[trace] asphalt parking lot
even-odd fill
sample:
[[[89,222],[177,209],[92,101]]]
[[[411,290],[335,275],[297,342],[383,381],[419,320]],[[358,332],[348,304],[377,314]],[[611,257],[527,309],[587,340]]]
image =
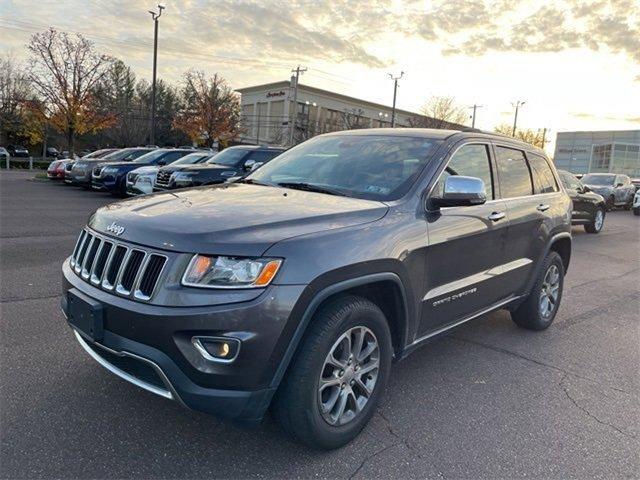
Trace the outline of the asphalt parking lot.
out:
[[[73,247],[77,234],[95,208],[113,201],[112,197],[48,182],[31,181],[29,172],[0,172],[0,395],[0,470],[2,478],[380,478],[384,477],[501,478],[526,477],[565,478],[639,478],[640,470],[640,219],[625,210],[608,214],[603,234],[587,235],[581,227],[574,227],[573,256],[559,313],[552,328],[540,334],[516,328],[505,311],[485,316],[430,344],[394,366],[388,392],[379,411],[360,437],[343,449],[328,453],[310,451],[287,440],[269,418],[256,430],[241,429],[212,417],[187,410],[116,378],[90,359],[75,341],[59,310],[60,264]]]

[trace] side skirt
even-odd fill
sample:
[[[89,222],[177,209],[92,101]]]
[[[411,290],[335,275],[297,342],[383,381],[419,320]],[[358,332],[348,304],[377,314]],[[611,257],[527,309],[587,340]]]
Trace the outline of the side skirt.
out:
[[[434,330],[415,340],[404,349],[402,358],[404,358],[429,340],[476,318],[491,312],[502,308],[527,296],[525,295],[518,296],[514,296],[494,304],[487,308],[444,326]]]

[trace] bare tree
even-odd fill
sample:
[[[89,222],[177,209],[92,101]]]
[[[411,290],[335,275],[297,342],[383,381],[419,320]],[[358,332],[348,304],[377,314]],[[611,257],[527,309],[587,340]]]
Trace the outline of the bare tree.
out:
[[[369,127],[369,119],[364,116],[365,113],[363,109],[355,108],[350,109],[346,109],[343,113],[343,128],[346,130],[361,129]]]
[[[413,127],[442,129],[453,128],[459,128],[469,119],[465,108],[457,104],[454,97],[448,96],[435,96],[430,98],[420,110],[423,116],[417,116],[409,119],[409,125]]]
[[[51,29],[33,35],[27,47],[31,55],[29,63],[29,78],[42,103],[43,108],[52,125],[65,134],[70,152],[74,153],[76,136],[84,133],[97,131],[113,122],[113,118],[103,114],[95,107],[94,89],[107,73],[110,60],[108,56],[97,53],[92,43],[80,34],[70,34]]]
[[[237,136],[241,130],[240,124],[241,110],[239,96],[230,88],[225,80],[216,74],[208,79],[203,71],[190,70],[184,74],[183,79],[182,99],[183,107],[176,116],[173,122],[174,127],[188,135],[192,141],[200,143],[205,141],[209,144],[217,139],[224,145]]]
[[[515,138],[531,144],[540,148],[544,148],[543,138],[544,138],[543,132],[541,130],[525,129],[519,128],[516,132]],[[495,132],[503,134],[508,136],[512,136],[513,127],[510,124],[504,123],[495,127]]]
[[[14,57],[10,55],[0,57],[0,140],[3,144],[12,143],[23,136],[22,128],[24,124],[24,118],[28,111],[27,107],[33,96],[33,92],[27,76]]]

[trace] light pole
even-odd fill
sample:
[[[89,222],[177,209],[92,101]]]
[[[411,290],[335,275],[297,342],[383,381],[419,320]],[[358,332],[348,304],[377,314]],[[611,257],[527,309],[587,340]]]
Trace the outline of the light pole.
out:
[[[476,118],[477,109],[483,107],[483,105],[479,105],[475,104],[472,106],[468,108],[471,108],[473,110],[472,119],[472,128],[475,128]]]
[[[517,100],[515,104],[512,104],[515,108],[514,122],[513,125],[512,133],[512,137],[515,137],[517,122],[519,107],[523,106],[526,102],[524,101]]]
[[[151,15],[154,22],[154,42],[153,65],[152,90],[152,100],[151,122],[150,131],[150,144],[155,145],[155,129],[156,121],[155,123],[156,111],[156,84],[157,62],[158,29],[158,21],[165,7],[163,4],[157,4],[158,10],[157,12],[150,10],[149,12]]]
[[[404,74],[402,70],[399,76],[395,76],[392,74],[388,74],[389,76],[394,82],[393,104],[392,108],[391,127],[394,128],[395,126],[396,101],[398,84],[398,80],[402,78]]]

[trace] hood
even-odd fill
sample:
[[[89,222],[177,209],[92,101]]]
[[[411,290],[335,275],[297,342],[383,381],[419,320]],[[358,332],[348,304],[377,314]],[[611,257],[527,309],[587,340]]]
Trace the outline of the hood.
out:
[[[179,252],[215,254],[237,256],[260,256],[274,243],[291,237],[366,223],[381,219],[386,213],[389,207],[379,202],[280,188],[242,184],[226,184],[217,186],[203,187],[174,192],[165,192],[131,199],[109,205],[98,210],[89,221],[89,227],[112,237],[105,229],[114,222],[125,229],[119,239],[161,249]]]
[[[191,168],[197,165],[191,164],[181,164],[177,165],[170,165],[164,166],[158,171],[166,172],[170,172],[172,173],[178,171],[186,170]]]
[[[137,174],[154,173],[158,171],[158,167],[156,166],[144,166],[134,169],[132,172]]]
[[[149,166],[148,164],[135,163],[131,162],[119,161],[110,162],[106,161],[108,162],[101,162],[100,164],[104,166],[119,167],[117,168],[125,167],[129,167],[130,169],[134,169],[142,167]]]
[[[610,191],[614,189],[613,185],[601,185],[585,184],[589,189],[595,192],[608,191]]]

